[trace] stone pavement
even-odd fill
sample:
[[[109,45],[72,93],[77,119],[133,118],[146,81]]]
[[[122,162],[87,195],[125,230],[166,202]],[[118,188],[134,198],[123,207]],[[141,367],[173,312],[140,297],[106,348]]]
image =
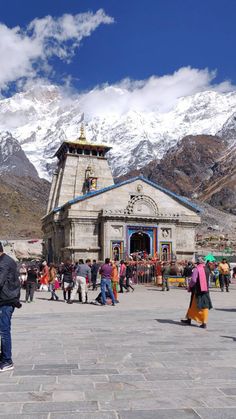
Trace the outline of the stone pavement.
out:
[[[181,325],[178,320],[184,316],[189,300],[189,295],[184,289],[173,289],[169,292],[162,292],[154,287],[137,286],[134,293],[120,295],[120,303],[115,307],[104,307],[76,304],[68,305],[61,301],[57,302],[47,301],[49,293],[36,293],[36,302],[31,304],[23,304],[23,308],[15,311],[13,321],[13,339],[15,371],[0,374],[0,418],[67,419],[71,418],[88,419],[207,419],[213,418],[236,419],[236,289],[231,288],[230,293],[221,293],[218,289],[211,292],[214,308],[210,313],[209,326],[207,330]],[[95,297],[94,292],[89,292],[90,299]]]

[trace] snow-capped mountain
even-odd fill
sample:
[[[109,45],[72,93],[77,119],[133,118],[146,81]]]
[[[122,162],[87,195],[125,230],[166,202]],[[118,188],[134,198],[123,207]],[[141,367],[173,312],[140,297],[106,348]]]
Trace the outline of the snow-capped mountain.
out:
[[[10,174],[10,176],[15,175],[21,177],[39,178],[37,172],[33,164],[29,160],[26,156],[19,143],[12,135],[11,133],[7,132],[0,132],[0,171],[1,175],[4,174]]]
[[[236,144],[236,111],[224,124],[222,128],[217,134],[219,136],[223,138],[228,141],[229,145],[229,146],[234,147]]]
[[[139,112],[130,110],[122,115],[111,113],[104,115],[95,113],[91,116],[85,115],[86,131],[87,139],[99,143],[107,143],[113,147],[109,154],[110,161],[114,176],[119,176],[135,168],[140,168],[155,158],[160,159],[170,147],[174,146],[180,139],[187,135],[206,134],[214,135],[222,130],[224,125],[234,113],[236,108],[236,92],[226,93],[220,93],[213,91],[205,91],[194,95],[179,98],[176,104],[167,112]],[[39,173],[40,177],[49,178],[53,155],[63,140],[68,139],[73,140],[79,137],[82,114],[84,110],[82,96],[78,95],[72,99],[65,98],[58,87],[52,86],[37,86],[25,92],[17,94],[11,97],[0,101],[0,131],[8,131],[18,140],[27,156]]]
[[[0,194],[0,233],[2,239],[29,237],[42,237],[40,218],[45,214],[46,209],[46,205],[50,187],[50,183],[46,180],[40,179],[34,166],[29,160],[22,149],[18,141],[8,132],[2,132],[0,135]]]

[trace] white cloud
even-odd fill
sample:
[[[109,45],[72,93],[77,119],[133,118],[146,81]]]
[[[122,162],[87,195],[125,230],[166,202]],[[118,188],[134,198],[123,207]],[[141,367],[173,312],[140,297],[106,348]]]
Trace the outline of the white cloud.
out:
[[[47,73],[52,70],[48,62],[51,56],[56,56],[63,60],[68,61],[74,55],[75,49],[79,47],[82,39],[89,36],[100,24],[109,24],[113,22],[113,18],[108,15],[101,9],[94,13],[88,12],[75,15],[66,14],[58,18],[47,16],[41,19],[34,19],[25,30],[18,26],[14,28],[9,28],[0,22],[0,54],[1,58],[0,71],[0,89],[7,89],[10,83],[16,82],[23,79],[27,80],[38,76],[39,72]]]
[[[121,115],[130,111],[151,112],[165,112],[170,110],[177,102],[180,97],[188,96],[202,91],[211,90],[222,92],[228,92],[236,89],[229,81],[218,84],[214,84],[214,79],[216,76],[216,71],[210,71],[206,69],[201,70],[188,67],[183,67],[172,74],[159,77],[153,76],[145,80],[134,81],[129,79],[125,79],[117,84],[99,86],[90,91],[79,96],[81,102],[81,106],[85,113],[91,116],[112,114]]]

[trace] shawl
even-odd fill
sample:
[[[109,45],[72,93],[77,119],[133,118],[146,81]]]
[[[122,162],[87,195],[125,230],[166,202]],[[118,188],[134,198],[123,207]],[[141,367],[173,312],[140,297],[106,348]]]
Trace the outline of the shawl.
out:
[[[191,291],[191,290],[196,284],[197,280],[199,280],[200,288],[201,292],[206,292],[208,291],[207,280],[205,271],[204,266],[203,264],[199,264],[193,271],[191,280],[189,284],[189,289],[187,290]]]
[[[201,264],[197,266],[198,274],[199,281],[200,285],[201,292],[207,292],[208,290],[207,281],[205,272],[204,265]]]

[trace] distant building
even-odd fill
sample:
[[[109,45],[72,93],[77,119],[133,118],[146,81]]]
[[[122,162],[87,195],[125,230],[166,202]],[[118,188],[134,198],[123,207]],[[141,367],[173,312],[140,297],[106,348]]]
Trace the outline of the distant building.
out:
[[[157,256],[163,260],[168,260],[174,257],[178,259],[188,259],[193,256],[195,249],[195,228],[200,222],[199,208],[185,199],[141,176],[114,185],[111,171],[105,154],[111,149],[106,145],[93,144],[86,141],[83,128],[77,141],[64,141],[56,153],[58,160],[58,166],[53,178],[48,204],[47,212],[42,221],[46,256],[49,262],[58,262],[68,257],[75,261],[79,259],[88,257],[102,260],[106,257],[120,259],[136,251],[145,251],[152,256]]]

